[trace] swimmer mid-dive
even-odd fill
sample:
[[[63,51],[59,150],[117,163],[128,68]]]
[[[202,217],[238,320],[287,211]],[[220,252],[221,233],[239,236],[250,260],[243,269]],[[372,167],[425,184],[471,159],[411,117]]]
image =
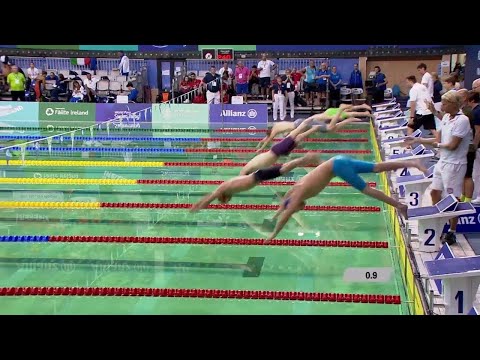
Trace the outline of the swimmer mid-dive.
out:
[[[408,206],[403,204],[375,188],[369,187],[366,183],[358,174],[363,173],[377,173],[396,170],[402,168],[414,167],[425,173],[427,172],[427,168],[418,160],[413,160],[390,162],[383,162],[377,163],[361,161],[345,156],[336,156],[322,163],[313,170],[303,177],[286,193],[273,219],[279,218],[274,230],[268,240],[275,238],[288,221],[293,214],[305,208],[306,200],[315,196],[321,192],[336,175],[364,194],[386,203],[398,209],[401,215],[406,219],[408,218],[407,213]]]
[[[323,123],[317,126],[311,126],[315,119],[315,115],[309,118],[304,120],[298,127],[288,134],[283,140],[276,144],[267,152],[262,153],[256,156],[245,165],[240,172],[240,175],[247,175],[259,169],[262,169],[270,166],[276,163],[280,156],[288,156],[298,145],[298,144],[315,131],[326,132],[326,125]],[[343,113],[343,109],[340,109],[331,121],[330,126],[335,127]]]
[[[311,126],[323,126],[324,128],[322,132],[334,132],[351,122],[360,121],[359,117],[373,117],[372,113],[364,112],[360,112],[357,110],[363,110],[372,111],[371,107],[365,104],[356,106],[341,104],[339,108],[328,108],[325,112],[314,115],[306,119],[299,119],[293,122],[289,121],[283,121],[275,123],[271,129],[267,130],[265,138],[261,140],[257,146],[260,149],[256,152],[260,152],[278,135],[290,132],[299,127],[301,123],[311,118],[315,119]],[[341,113],[341,119],[344,120],[335,124],[330,123],[326,125],[326,121],[333,120],[338,113]]]
[[[221,203],[228,203],[234,194],[247,191],[253,188],[262,182],[276,178],[288,173],[298,167],[303,167],[311,165],[317,165],[321,162],[315,153],[308,153],[304,156],[293,160],[281,165],[274,166],[264,169],[258,170],[252,174],[246,175],[238,176],[222,183],[215,191],[203,197],[200,201],[193,205],[190,211],[195,212],[205,208],[217,198]]]

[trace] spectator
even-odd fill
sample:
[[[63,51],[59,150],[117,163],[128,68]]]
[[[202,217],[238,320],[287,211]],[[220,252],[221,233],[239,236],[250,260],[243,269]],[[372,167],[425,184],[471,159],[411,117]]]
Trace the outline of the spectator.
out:
[[[309,60],[309,66],[304,69],[305,76],[304,85],[305,83],[304,90],[304,91],[307,95],[307,102],[309,101],[310,102],[312,107],[313,107],[315,99],[314,97],[314,93],[316,93],[318,89],[318,86],[316,80],[315,82],[317,70],[315,64],[313,60]]]
[[[280,120],[283,121],[286,116],[285,111],[285,107],[284,102],[285,104],[286,85],[282,82],[282,78],[279,74],[276,78],[276,82],[273,84],[272,89],[273,111],[273,120],[276,121],[278,116],[278,110],[280,110]]]
[[[192,90],[192,88],[189,76],[184,76],[183,80],[180,82],[179,93],[182,95]]]
[[[349,85],[350,88],[362,88],[363,90],[363,84],[362,75],[360,71],[359,72],[358,64],[354,64],[354,69],[351,74],[350,76]]]
[[[294,119],[295,96],[295,83],[293,78],[292,77],[290,69],[285,70],[285,75],[281,76],[281,78],[284,85],[285,83],[286,89],[286,97],[284,101],[284,113],[286,117],[286,112],[287,102],[289,103],[290,109],[290,115],[291,119]]]
[[[11,96],[13,101],[21,100],[19,101],[25,101],[25,93],[26,79],[23,73],[20,73],[18,67],[15,65],[13,65],[10,72],[7,77],[7,82],[10,88]]]
[[[78,81],[74,81],[73,84],[73,90],[72,95],[70,99],[70,102],[79,102],[83,100],[85,94],[85,90],[83,86],[82,87]]]
[[[220,104],[221,77],[216,72],[216,67],[212,65],[210,69],[210,72],[206,73],[205,77],[203,78],[203,82],[207,89],[207,96],[206,94],[208,104]]]
[[[121,59],[119,65],[119,69],[122,76],[126,76],[127,80],[130,72],[129,65],[129,59],[125,53],[123,52],[119,52],[119,55]]]
[[[37,78],[41,73],[38,68],[36,68],[34,63],[32,62],[31,61],[30,66],[27,70],[27,76],[26,89],[30,89],[30,86],[34,83]]]
[[[445,113],[439,131],[439,138],[419,139],[412,140],[411,142],[419,142],[423,144],[431,144],[436,148],[440,149],[440,160],[436,163],[431,186],[431,193],[432,203],[435,204],[441,200],[443,193],[451,194],[460,199],[463,191],[464,178],[467,170],[467,156],[472,138],[472,133],[469,120],[466,116],[459,111],[462,104],[462,97],[455,91],[449,91],[442,96],[442,109]],[[450,228],[444,239],[450,246],[456,242],[456,235],[455,235],[458,218],[450,219]],[[433,103],[429,103],[429,110],[434,112]]]
[[[442,83],[441,82],[438,77],[438,75],[436,72],[432,72],[431,75],[432,75],[433,85],[433,100],[434,104],[441,104],[441,94],[443,87]]]
[[[227,72],[229,78],[232,78],[234,75],[234,73],[232,69],[228,66],[228,62],[224,62],[222,67],[218,72],[218,73],[222,78],[225,71],[226,72]]]
[[[271,72],[275,69],[276,65],[273,61],[267,59],[267,57],[264,53],[262,56],[262,60],[258,63],[258,70],[260,71],[259,76],[259,83],[261,91],[261,95],[266,97],[268,100],[268,94],[267,90],[270,86],[271,82]]]
[[[138,90],[134,87],[132,82],[128,82],[126,86],[128,91],[129,91],[128,97],[128,101],[132,103],[136,103],[137,102],[138,94],[139,94]]]
[[[472,90],[476,92],[480,93],[480,78],[477,79],[472,82]]]
[[[298,72],[296,68],[294,67],[291,72],[291,78],[293,79],[295,87],[295,90],[298,91],[299,89],[299,83],[301,80],[303,76],[302,73]]]
[[[35,82],[35,91],[36,101],[39,102],[43,100],[43,91],[45,90],[46,86],[46,81],[47,73],[46,71],[42,71],[42,73],[36,77]]]
[[[374,91],[373,98],[374,103],[380,103],[384,102],[384,93],[386,89],[386,85],[388,84],[388,79],[387,81],[385,74],[381,73],[381,69],[379,66],[375,66],[374,69],[376,73],[373,81],[375,87]]]
[[[431,98],[426,87],[423,84],[417,83],[416,77],[413,75],[406,77],[407,85],[411,88],[409,93],[410,111],[410,117],[407,130],[407,134],[410,135],[415,131],[421,127],[432,132],[437,137],[435,118],[433,114],[429,109],[427,104],[431,102]]]
[[[444,80],[444,85],[445,93],[452,90],[456,90],[455,87],[455,85],[457,81],[455,77],[451,76],[448,77],[448,78]]]
[[[57,82],[55,86],[51,91],[51,101],[56,101],[60,100],[58,98],[59,94],[65,94],[69,91],[67,91],[68,80],[65,79],[63,74],[59,74]]]
[[[248,85],[248,90],[249,94],[256,95],[260,94],[259,93],[259,73],[258,69],[256,65],[253,65],[250,71]]]
[[[248,102],[247,101],[248,85],[248,81],[250,70],[246,67],[245,67],[242,61],[238,61],[237,66],[235,70],[236,90],[236,94],[238,95],[242,95],[244,103]]]
[[[480,140],[480,105],[479,107],[480,99],[480,93],[473,90],[470,90],[468,96],[468,103],[472,110],[471,115],[471,123],[473,123],[473,148],[476,149],[475,160],[474,168],[478,169],[480,160],[480,152],[479,148]],[[466,198],[470,195],[473,196],[474,184],[480,186],[480,180],[478,172],[477,174],[473,175],[475,179],[474,183],[467,183],[465,186],[464,194]],[[480,191],[477,195],[476,199],[472,200],[472,203],[477,205],[480,204]],[[471,194],[467,191],[472,190]],[[470,190],[469,186],[472,186]]]
[[[317,83],[319,95],[320,95],[320,106],[323,108],[327,107],[326,106],[327,94],[327,85],[329,84],[330,72],[327,67],[327,64],[323,62],[320,69],[316,72],[315,77]]]
[[[331,98],[333,105],[331,106],[336,107],[338,107],[338,103],[340,102],[340,89],[342,81],[342,79],[341,75],[337,72],[337,67],[332,65],[332,69],[330,73],[329,85],[330,87],[330,100]]]
[[[87,73],[86,75],[86,79],[84,80],[84,84],[86,92],[87,97],[89,102],[97,102],[95,101],[96,91],[96,84],[99,80],[95,77],[92,77],[91,73]]]
[[[427,68],[426,64],[422,63],[420,63],[417,67],[418,72],[422,75],[421,84],[425,86],[427,88],[429,96],[433,99],[434,92],[434,88],[432,75],[428,72],[427,73]]]
[[[475,116],[474,110],[478,102],[479,97],[478,93],[464,89],[461,89],[457,92],[463,100],[463,103],[461,109],[464,114],[468,117],[470,123],[470,127],[472,131],[472,141],[469,148],[467,156],[467,168],[464,180],[464,183],[461,201],[470,202],[472,201],[474,188],[473,173],[476,157],[476,153],[480,139],[480,116]]]
[[[50,81],[52,80],[57,82],[60,79],[54,74],[56,73],[52,72],[46,77],[46,80],[50,80]]]

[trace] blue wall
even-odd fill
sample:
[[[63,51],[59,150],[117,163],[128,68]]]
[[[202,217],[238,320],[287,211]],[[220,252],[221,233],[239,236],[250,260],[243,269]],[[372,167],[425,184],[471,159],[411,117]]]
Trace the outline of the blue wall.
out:
[[[470,89],[472,84],[473,80],[480,78],[480,45],[472,45],[467,48],[466,56],[465,73],[465,88]]]
[[[157,61],[155,60],[146,60],[147,65],[148,79],[148,83],[151,89],[152,88],[158,88],[157,69]]]

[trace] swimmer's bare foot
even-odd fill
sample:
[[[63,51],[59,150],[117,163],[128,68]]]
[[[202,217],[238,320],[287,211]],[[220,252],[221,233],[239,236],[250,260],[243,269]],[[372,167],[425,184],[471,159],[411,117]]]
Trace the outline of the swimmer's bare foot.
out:
[[[402,216],[403,216],[405,220],[408,220],[408,206],[404,204],[400,204],[397,208]]]

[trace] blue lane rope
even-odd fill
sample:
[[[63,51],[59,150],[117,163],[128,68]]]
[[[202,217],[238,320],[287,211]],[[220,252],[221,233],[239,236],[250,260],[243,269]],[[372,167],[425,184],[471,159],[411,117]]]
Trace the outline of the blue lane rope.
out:
[[[94,136],[93,140],[106,141],[141,141],[160,142],[167,141],[190,142],[201,142],[201,138],[193,137],[187,137],[183,138],[177,137],[166,137],[162,138],[152,137],[132,137],[110,136]],[[29,140],[44,139],[44,137],[36,135],[1,135],[0,140]],[[87,141],[92,140],[91,136],[75,136],[73,140],[82,141]],[[67,136],[64,136],[64,141],[69,141],[71,137]],[[60,141],[60,136],[51,138],[54,140]]]

